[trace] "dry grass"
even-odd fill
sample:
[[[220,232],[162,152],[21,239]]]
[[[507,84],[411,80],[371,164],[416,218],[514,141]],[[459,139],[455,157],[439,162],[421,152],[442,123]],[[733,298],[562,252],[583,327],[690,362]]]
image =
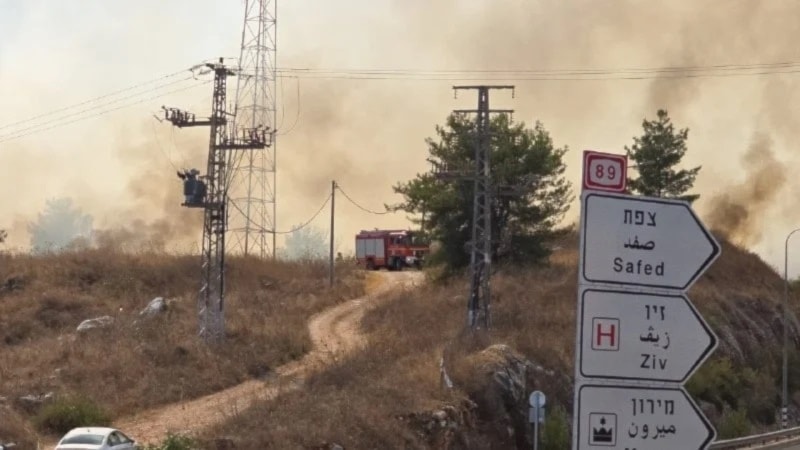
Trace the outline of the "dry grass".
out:
[[[279,401],[266,403],[240,415],[211,433],[239,437],[239,448],[314,448],[333,441],[347,448],[442,448],[436,438],[409,424],[408,415],[458,403],[477,386],[474,354],[492,343],[505,343],[546,368],[572,378],[577,288],[577,236],[565,238],[564,247],[553,255],[550,266],[529,270],[505,269],[493,277],[493,329],[490,335],[470,337],[463,332],[466,319],[466,279],[424,287],[414,292],[396,295],[366,315],[362,325],[370,336],[366,350],[342,361],[312,379],[304,390],[288,394]],[[776,302],[780,298],[781,278],[754,254],[723,242],[722,256],[688,294],[724,340],[720,326],[738,323],[730,317],[733,309],[749,308],[746,315],[769,321],[776,315]],[[528,388],[548,391],[548,404],[571,408],[572,385],[562,382],[544,386],[530,380],[534,385]],[[775,334],[762,330],[766,340],[755,345],[741,364],[760,368],[764,348],[774,348]],[[490,448],[503,440],[484,431],[470,434],[471,441],[449,448]],[[447,354],[448,368],[457,388],[453,391],[443,389],[440,384],[439,359]],[[741,331],[733,340],[749,340],[749,329],[739,324]],[[731,348],[722,347],[714,357],[731,356]]]
[[[199,272],[198,259],[154,254],[128,255],[105,251],[86,251],[45,257],[0,255],[0,392],[12,405],[20,395],[49,392],[74,393],[95,401],[116,416],[160,404],[196,397],[269,372],[275,367],[310,350],[307,321],[313,313],[376,288],[374,280],[345,266],[339,271],[342,282],[332,291],[327,290],[326,266],[312,263],[269,263],[234,258],[230,260],[227,309],[228,345],[220,352],[197,342],[195,304]],[[242,448],[315,448],[334,441],[348,448],[430,448],[442,445],[442,434],[425,432],[414,414],[460,403],[480,385],[475,373],[476,353],[492,343],[506,343],[536,363],[566,375],[572,374],[575,323],[577,240],[572,235],[552,257],[550,266],[527,270],[506,268],[493,277],[492,334],[475,336],[465,332],[467,280],[456,279],[389,296],[365,316],[362,324],[369,337],[369,346],[312,377],[304,388],[239,414],[208,434],[234,436]],[[781,278],[755,255],[724,242],[722,256],[688,294],[724,342],[717,354],[731,357],[736,363],[766,371],[774,368],[774,352],[767,351],[777,339],[776,310],[782,291]],[[32,436],[19,411],[0,408],[0,438],[26,439]],[[166,316],[133,325],[140,309],[156,295],[176,299]],[[453,448],[489,447],[503,441],[480,423],[462,437],[470,439]],[[77,336],[74,329],[81,320],[102,315],[115,316],[115,328]],[[550,404],[570,405],[572,387],[567,383],[545,385],[528,386],[547,391]],[[444,354],[456,390],[441,388],[439,362]]]
[[[200,277],[199,258],[156,254],[125,254],[106,251],[89,250],[50,256],[0,255],[0,339],[4,343],[0,356],[0,395],[13,400],[23,395],[48,392],[73,393],[95,401],[115,417],[157,405],[193,398],[225,388],[249,378],[265,375],[274,367],[304,354],[311,346],[306,324],[312,314],[345,300],[361,295],[363,288],[360,274],[347,265],[338,269],[340,281],[332,291],[327,287],[327,265],[320,263],[267,262],[233,257],[229,259],[226,307],[228,341],[222,349],[207,348],[197,340],[196,297]],[[147,320],[139,317],[139,311],[157,295],[175,300],[163,316]],[[104,315],[114,316],[115,326],[79,335],[74,330],[82,320]]]

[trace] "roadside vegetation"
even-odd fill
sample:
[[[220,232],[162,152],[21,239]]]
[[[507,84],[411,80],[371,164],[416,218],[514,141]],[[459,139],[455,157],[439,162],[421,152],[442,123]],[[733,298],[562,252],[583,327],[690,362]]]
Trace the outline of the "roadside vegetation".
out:
[[[87,249],[35,255],[0,254],[0,339],[3,344],[0,363],[0,413],[16,418],[12,421],[0,420],[7,427],[21,421],[36,424],[39,432],[57,435],[69,427],[109,420],[158,405],[195,398],[239,383],[247,379],[267,376],[276,366],[301,357],[312,347],[306,324],[312,314],[363,293],[362,274],[343,263],[338,270],[339,281],[332,291],[327,284],[327,265],[318,261],[268,262],[240,257],[229,257],[226,307],[227,343],[221,348],[205,347],[197,338],[196,300],[200,279],[199,256],[173,256],[161,253],[126,253],[105,249]],[[107,315],[113,319],[112,325],[79,333],[75,330],[82,321]],[[166,298],[167,310],[151,317],[139,313],[156,297]],[[19,426],[0,435],[1,438],[18,438]]]
[[[555,373],[551,376],[528,375],[526,393],[538,388],[548,395],[547,436],[541,448],[562,450],[569,441],[576,295],[577,235],[571,234],[557,243],[562,249],[554,251],[547,266],[535,270],[503,268],[493,278],[493,330],[487,334],[465,332],[467,280],[457,276],[390,297],[364,317],[362,325],[368,333],[368,346],[311,378],[306,388],[254,407],[207,433],[206,437],[237,436],[237,448],[323,448],[334,443],[347,448],[514,448],[520,444],[516,436],[509,436],[510,423],[500,398],[486,398],[484,350],[492,344],[506,344],[533,363]],[[780,373],[779,328],[767,328],[764,324],[774,324],[781,299],[781,278],[757,256],[718,237],[723,242],[722,256],[688,294],[721,339],[720,347],[690,380],[686,387],[717,428],[721,439],[774,427],[779,400]],[[449,406],[458,412],[458,426],[449,428],[429,427],[431,413]],[[444,355],[454,388],[446,389],[441,382],[439,362]],[[800,371],[792,373],[791,392],[800,392]],[[797,328],[793,327],[793,339],[797,339]],[[524,411],[527,404],[515,405]]]

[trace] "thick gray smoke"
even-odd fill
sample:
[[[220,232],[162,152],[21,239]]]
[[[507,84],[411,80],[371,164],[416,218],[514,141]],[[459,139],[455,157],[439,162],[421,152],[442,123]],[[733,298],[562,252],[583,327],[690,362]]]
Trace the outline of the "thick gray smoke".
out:
[[[502,69],[577,69],[746,64],[800,60],[800,49],[793,43],[800,4],[794,1],[732,0],[724,3],[683,0],[665,3],[624,0],[574,0],[531,2],[526,0],[346,1],[327,4],[305,0],[281,4],[280,66],[291,67],[497,70]],[[795,74],[742,76],[742,69],[719,68],[719,77],[631,79],[630,72],[611,71],[601,80],[574,80],[575,76],[549,76],[550,80],[496,80],[517,85],[515,99],[504,93],[491,94],[491,107],[516,109],[515,119],[531,123],[538,118],[551,133],[557,146],[569,145],[567,177],[578,182],[582,149],[621,152],[641,130],[641,119],[654,117],[658,108],[667,109],[676,127],[690,129],[686,167],[702,166],[695,191],[703,195],[696,205],[702,214],[713,211],[719,194],[741,185],[749,172],[738,163],[751,146],[755,131],[770,137],[773,159],[789,164],[795,161],[792,149],[798,134],[789,105],[800,104]],[[357,201],[371,210],[396,201],[390,186],[427,169],[425,140],[454,108],[475,108],[476,98],[466,92],[453,100],[453,84],[475,84],[481,80],[380,80],[356,80],[346,79],[302,79],[298,82],[286,78],[278,91],[285,107],[279,107],[278,168],[278,229],[307,220],[329,193],[332,178]],[[124,162],[118,185],[125,186],[124,198],[111,199],[92,189],[94,182],[65,175],[64,190],[76,191],[76,201],[109,228],[141,229],[138,220],[172,239],[199,234],[199,215],[179,208],[180,185],[159,155],[149,124],[129,128],[114,141],[116,160]],[[363,228],[408,226],[403,214],[370,215],[341,197],[337,197],[337,238],[344,252],[351,248],[351,236]],[[800,217],[795,208],[780,208],[783,197],[773,196],[759,210],[764,218],[747,234],[768,236],[769,227],[783,228]],[[76,173],[82,168],[68,159],[44,161],[41,167],[27,159],[37,150],[15,151],[14,164],[27,167],[34,181],[59,173]],[[178,143],[193,156],[194,165],[204,169],[205,136],[197,134]],[[22,202],[14,202],[2,217],[13,239],[15,219],[36,217]],[[6,191],[17,183],[36,185],[31,179],[20,181],[18,169],[0,175]],[[800,181],[788,177],[785,191],[800,192]],[[158,132],[163,146],[170,141],[170,134]],[[313,224],[326,228],[327,213]],[[231,40],[235,45],[239,30],[231,29]],[[311,23],[306,11],[313,7],[316,12]],[[91,149],[86,155],[101,153],[109,149]],[[566,219],[578,216],[575,207]],[[83,178],[100,176],[86,172]],[[767,255],[772,247],[762,244]]]

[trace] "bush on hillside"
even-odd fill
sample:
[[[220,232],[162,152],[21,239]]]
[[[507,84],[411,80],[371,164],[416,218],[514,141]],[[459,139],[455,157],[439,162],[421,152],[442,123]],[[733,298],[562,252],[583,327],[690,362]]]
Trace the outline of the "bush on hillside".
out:
[[[174,434],[170,432],[167,436],[161,443],[148,445],[143,448],[143,450],[196,450],[200,447],[195,439],[181,434]]]
[[[717,428],[717,439],[728,439],[746,436],[751,434],[751,425],[747,417],[747,412],[745,408],[742,408],[734,411],[726,411],[723,415],[721,420]]]
[[[63,434],[76,427],[89,426],[106,426],[110,425],[111,421],[107,413],[98,405],[89,399],[73,395],[69,395],[58,399],[54,402],[44,407],[35,419],[36,427],[41,431],[56,434]]]
[[[568,415],[565,409],[560,405],[556,405],[548,416],[546,416],[545,422],[540,429],[540,441],[542,450],[562,450],[570,447],[571,437],[571,429],[568,420]]]

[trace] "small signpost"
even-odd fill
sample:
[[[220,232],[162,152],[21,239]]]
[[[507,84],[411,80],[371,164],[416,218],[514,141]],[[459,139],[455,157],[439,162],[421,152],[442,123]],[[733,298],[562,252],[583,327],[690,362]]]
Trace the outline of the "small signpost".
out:
[[[533,424],[534,432],[534,450],[538,450],[539,434],[539,425],[544,423],[546,398],[544,393],[540,391],[535,391],[529,395],[529,403],[530,407],[529,412],[529,422]]]
[[[715,436],[714,429],[681,386],[716,348],[717,338],[684,293],[719,255],[721,248],[685,201],[626,195],[626,156],[586,151],[584,161],[577,310],[576,319],[575,402],[573,437],[573,449],[705,450]]]

